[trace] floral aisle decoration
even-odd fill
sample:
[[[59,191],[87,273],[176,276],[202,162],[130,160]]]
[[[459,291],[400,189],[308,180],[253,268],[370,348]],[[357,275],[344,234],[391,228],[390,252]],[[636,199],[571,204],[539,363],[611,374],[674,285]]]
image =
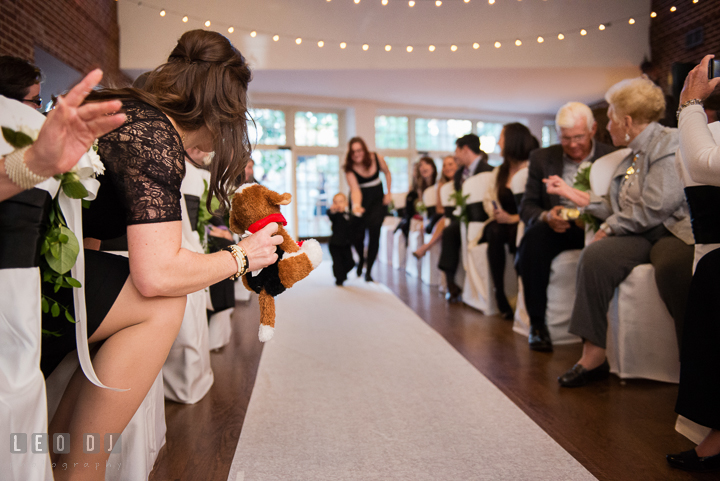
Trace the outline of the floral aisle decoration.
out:
[[[592,166],[592,162],[584,161],[579,165],[578,170],[574,178],[573,188],[577,189],[584,192],[587,192],[591,190],[590,179],[590,173]],[[577,218],[579,221],[583,222],[585,226],[589,226],[596,233],[601,223],[601,221],[591,214],[583,212]]]
[[[456,207],[453,212],[453,216],[458,217],[460,221],[465,223],[467,225],[469,224],[469,220],[467,212],[467,199],[469,198],[469,194],[463,195],[462,191],[456,191],[451,194],[450,199],[453,200]]]
[[[53,290],[56,294],[61,288],[82,288],[81,283],[69,274],[77,260],[81,246],[74,232],[69,228],[60,205],[59,196],[60,189],[70,199],[83,199],[83,206],[87,207],[89,194],[86,184],[88,179],[93,179],[104,172],[104,166],[97,153],[97,140],[87,154],[92,168],[79,166],[79,162],[68,172],[54,176],[59,183],[58,192],[53,199],[49,213],[49,221],[43,236],[40,251],[41,258],[40,267],[42,281],[53,285]],[[7,127],[2,127],[3,138],[16,150],[32,145],[40,132],[22,127],[17,131]],[[63,315],[70,322],[76,322],[69,308],[51,297],[43,294],[41,301],[42,311],[56,317]],[[43,329],[43,335],[60,336],[55,332],[51,332]]]

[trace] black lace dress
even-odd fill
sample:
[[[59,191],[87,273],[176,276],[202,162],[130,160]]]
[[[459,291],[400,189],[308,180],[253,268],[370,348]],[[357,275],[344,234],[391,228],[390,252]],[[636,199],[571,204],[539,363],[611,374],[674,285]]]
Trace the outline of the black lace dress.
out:
[[[97,178],[101,184],[97,197],[83,213],[84,237],[105,240],[124,236],[129,225],[175,221],[181,221],[180,188],[185,173],[184,150],[180,137],[169,120],[161,111],[139,101],[125,101],[123,107],[128,119],[122,126],[99,139],[98,152],[105,167],[105,173]],[[85,250],[85,278],[88,336],[92,335],[102,322],[117,298],[130,272],[127,258],[93,250]],[[43,317],[43,328],[60,336],[43,336],[41,366],[46,378],[67,354],[76,348],[74,326],[62,316],[56,319],[45,313]],[[43,294],[72,309],[73,301],[71,289],[62,289],[55,294],[51,284],[43,283]]]

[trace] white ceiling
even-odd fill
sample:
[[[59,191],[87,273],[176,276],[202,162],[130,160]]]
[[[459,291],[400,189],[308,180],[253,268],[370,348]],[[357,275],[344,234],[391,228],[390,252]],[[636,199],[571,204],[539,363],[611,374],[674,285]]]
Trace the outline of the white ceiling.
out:
[[[434,0],[416,0],[416,7],[409,8],[406,0],[389,0],[386,7],[378,0],[300,0],[173,0],[170,6],[159,1],[118,0],[121,41],[121,67],[133,76],[162,64],[179,36],[188,29],[201,28],[208,18],[212,29],[227,35],[249,60],[254,71],[251,93],[289,94],[370,100],[387,104],[456,108],[509,113],[551,113],[568,100],[591,102],[601,99],[607,88],[619,80],[640,74],[637,67],[649,53],[650,0],[497,0],[493,6],[486,0],[443,0],[443,5],[436,8]],[[611,23],[603,32],[598,29],[599,23]],[[524,42],[520,48],[513,45],[516,38]],[[343,51],[338,45],[342,40],[349,44]],[[587,28],[587,36],[579,35],[580,28]],[[281,36],[277,43],[270,39],[273,34]],[[493,47],[495,40],[502,43],[500,50]],[[436,45],[436,52],[427,51],[430,44]],[[189,15],[188,23],[181,22],[182,15]],[[254,39],[248,34],[253,30],[259,32]],[[323,48],[317,46],[318,39],[326,42]],[[405,51],[408,45],[414,46],[412,54]],[[556,38],[561,31],[566,37],[561,41]],[[546,40],[541,44],[536,41],[541,34]],[[363,42],[369,45],[368,52],[361,49]],[[390,52],[383,50],[386,44],[393,46]],[[456,52],[449,50],[452,44],[459,46]],[[296,37],[304,39],[300,45],[295,44]],[[627,24],[630,17],[636,20],[634,25]],[[166,16],[158,15],[166,7]]]

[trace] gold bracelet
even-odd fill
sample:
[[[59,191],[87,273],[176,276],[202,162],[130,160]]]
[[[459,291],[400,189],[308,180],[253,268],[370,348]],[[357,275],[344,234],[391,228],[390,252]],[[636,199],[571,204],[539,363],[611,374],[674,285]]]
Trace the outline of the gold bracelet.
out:
[[[31,189],[37,184],[44,181],[49,177],[44,177],[36,174],[29,169],[25,163],[24,156],[31,145],[28,145],[5,156],[5,170],[11,182],[23,189]]]
[[[699,99],[695,98],[696,99],[691,99],[685,102],[681,105],[679,107],[676,113],[676,117],[679,121],[679,117],[683,109],[689,106],[694,105],[698,105],[702,107],[703,105],[703,101]]]
[[[229,279],[234,281],[246,274],[248,266],[247,256],[245,252],[242,248],[235,244],[228,246],[223,249],[231,253],[237,264],[238,269],[236,273],[232,275]]]

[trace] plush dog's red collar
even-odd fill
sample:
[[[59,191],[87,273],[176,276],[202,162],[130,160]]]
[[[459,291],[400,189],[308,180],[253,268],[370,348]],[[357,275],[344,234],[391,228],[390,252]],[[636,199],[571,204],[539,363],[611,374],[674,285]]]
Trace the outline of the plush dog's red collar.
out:
[[[248,227],[248,231],[254,234],[269,224],[273,222],[277,222],[282,224],[283,226],[287,226],[287,221],[281,213],[275,213],[277,214],[272,214],[252,224]]]

